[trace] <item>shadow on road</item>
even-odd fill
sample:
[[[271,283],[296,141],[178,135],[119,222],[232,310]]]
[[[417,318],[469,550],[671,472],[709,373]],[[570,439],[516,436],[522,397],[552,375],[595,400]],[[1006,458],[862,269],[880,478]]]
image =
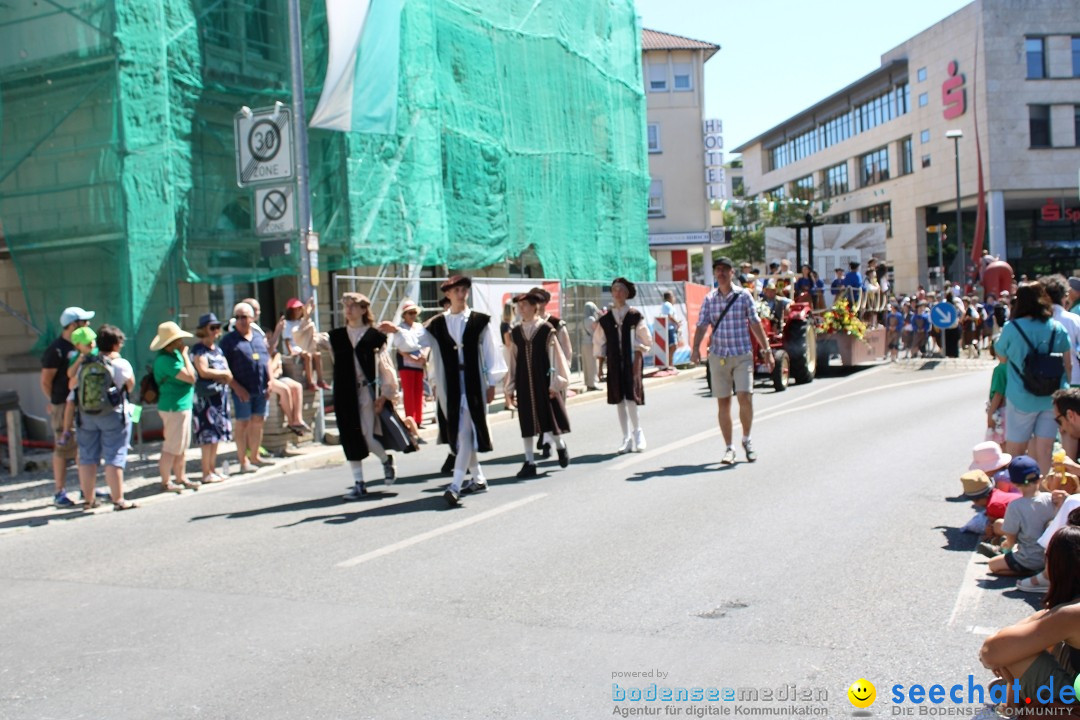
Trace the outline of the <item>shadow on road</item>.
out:
[[[216,518],[239,519],[274,514],[312,510],[342,505],[348,503],[342,497],[343,493],[324,498],[307,500],[236,512],[197,516],[190,518],[189,522]],[[396,497],[398,493],[381,491],[369,491],[368,495],[358,502],[369,502]]]
[[[946,502],[963,503],[970,503],[972,502],[971,498],[965,496],[962,494],[957,496],[944,498]]]
[[[44,526],[52,522],[63,521],[68,521],[88,516],[92,513],[85,513],[80,507],[71,511],[44,516],[24,518],[0,522],[0,529],[5,529],[23,527],[35,527]]]
[[[1023,600],[1029,604],[1034,611],[1045,609],[1042,604],[1044,596],[1043,594],[1022,592],[1014,588],[1008,589],[1001,594],[1005,597]],[[1015,580],[1013,577],[1009,580]]]
[[[656,478],[692,475],[710,471],[715,472],[724,472],[737,466],[735,465],[722,465],[716,468],[717,463],[709,463],[701,465],[682,465],[670,466],[659,469],[639,472],[627,478],[626,482],[640,482]]]
[[[932,529],[941,530],[946,542],[946,544],[941,547],[946,550],[961,552],[973,552],[977,546],[978,536],[972,533],[968,533],[964,532],[959,528],[944,526],[938,526]]]
[[[325,515],[310,516],[285,525],[277,526],[279,528],[289,528],[320,521],[334,525],[350,523],[365,517],[385,517],[417,512],[433,512],[450,510],[443,498],[439,497],[428,497],[402,503],[374,507],[369,509],[352,512],[341,512]],[[348,508],[358,507],[353,503],[349,503]],[[463,504],[467,502],[467,496],[461,500]],[[368,502],[365,497],[360,503]],[[381,494],[374,495],[388,496],[385,493]]]
[[[1018,578],[1014,576],[992,576],[977,580],[977,584],[982,588],[988,590],[1015,590],[1015,584]]]

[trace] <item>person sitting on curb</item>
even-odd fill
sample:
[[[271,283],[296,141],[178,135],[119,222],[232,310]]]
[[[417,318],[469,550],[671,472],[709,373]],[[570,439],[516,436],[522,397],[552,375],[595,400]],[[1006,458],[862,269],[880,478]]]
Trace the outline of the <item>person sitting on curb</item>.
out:
[[[984,511],[987,519],[987,523],[977,550],[981,554],[991,558],[995,557],[1002,552],[998,546],[991,544],[993,540],[1002,536],[1004,518],[1009,504],[1022,496],[1020,493],[1007,493],[996,489],[988,476],[982,470],[972,470],[961,476],[964,496],[972,501],[974,506]]]
[[[1010,493],[1019,493],[1019,489],[1011,483],[1008,468],[1013,458],[1010,454],[1002,452],[1001,446],[993,441],[985,441],[975,445],[972,450],[972,462],[967,470],[980,470],[986,473],[993,482],[996,489]]]
[[[1058,704],[1068,699],[1059,689],[1066,687],[1070,689],[1080,667],[1080,602],[1080,576],[1075,571],[1080,559],[1080,512],[1074,511],[1069,518],[1069,524],[1056,532],[1046,551],[1046,565],[1052,581],[1043,601],[1044,608],[1016,624],[998,631],[987,639],[980,650],[980,661],[1007,685],[1019,680],[1019,697],[1030,699],[1030,705]],[[1051,685],[1054,689],[1051,697],[1038,693],[1039,688]],[[1056,651],[1053,656],[1047,649]]]
[[[1002,576],[1031,576],[1042,570],[1045,563],[1044,555],[1037,541],[1065,498],[1064,493],[1058,491],[1053,494],[1041,491],[1039,467],[1034,459],[1026,455],[1021,455],[1014,458],[1008,467],[1012,483],[1020,488],[1022,497],[1011,502],[1006,511],[1002,528],[1006,540],[1000,545],[1004,554],[991,559],[988,566],[991,573]]]

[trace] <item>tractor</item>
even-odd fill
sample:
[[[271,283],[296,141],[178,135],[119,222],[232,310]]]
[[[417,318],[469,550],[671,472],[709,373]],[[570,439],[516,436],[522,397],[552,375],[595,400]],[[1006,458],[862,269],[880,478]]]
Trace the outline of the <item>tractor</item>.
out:
[[[805,302],[793,302],[786,306],[782,322],[778,324],[770,317],[761,317],[761,324],[774,357],[774,368],[770,374],[766,365],[759,363],[755,364],[755,380],[766,380],[771,382],[776,393],[784,391],[791,379],[800,384],[811,383],[817,372],[816,330],[811,305]],[[752,334],[754,358],[759,358],[759,346]]]

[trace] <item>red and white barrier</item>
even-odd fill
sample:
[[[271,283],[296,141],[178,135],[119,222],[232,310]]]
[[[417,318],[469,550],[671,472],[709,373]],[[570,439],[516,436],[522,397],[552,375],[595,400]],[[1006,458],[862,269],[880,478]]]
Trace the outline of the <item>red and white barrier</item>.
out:
[[[671,349],[668,342],[668,330],[667,326],[669,321],[668,317],[655,317],[654,324],[652,350],[653,365],[657,367],[670,367],[670,355]]]

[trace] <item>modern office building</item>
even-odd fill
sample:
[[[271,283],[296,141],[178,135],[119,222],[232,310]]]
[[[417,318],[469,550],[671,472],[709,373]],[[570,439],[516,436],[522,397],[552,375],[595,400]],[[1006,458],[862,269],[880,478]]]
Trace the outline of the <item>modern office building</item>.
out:
[[[970,262],[976,228],[985,226],[984,247],[1012,264],[1018,275],[1071,270],[1080,264],[1080,204],[1077,194],[1080,165],[1080,4],[1066,0],[977,0],[884,54],[879,68],[734,150],[742,155],[746,196],[813,199],[833,222],[883,222],[887,228],[887,254],[900,290],[928,283],[928,269],[936,263],[937,235],[928,235],[927,226],[947,224],[948,245],[955,243],[958,172],[963,244]],[[946,273],[956,278],[960,264],[946,251]]]
[[[715,44],[646,29],[642,33],[642,70],[646,95],[650,182],[648,216],[650,254],[657,260],[657,281],[691,281],[691,256],[708,252],[711,231],[710,196],[723,197],[722,132],[718,121],[707,122],[704,113],[704,64],[721,49]]]

